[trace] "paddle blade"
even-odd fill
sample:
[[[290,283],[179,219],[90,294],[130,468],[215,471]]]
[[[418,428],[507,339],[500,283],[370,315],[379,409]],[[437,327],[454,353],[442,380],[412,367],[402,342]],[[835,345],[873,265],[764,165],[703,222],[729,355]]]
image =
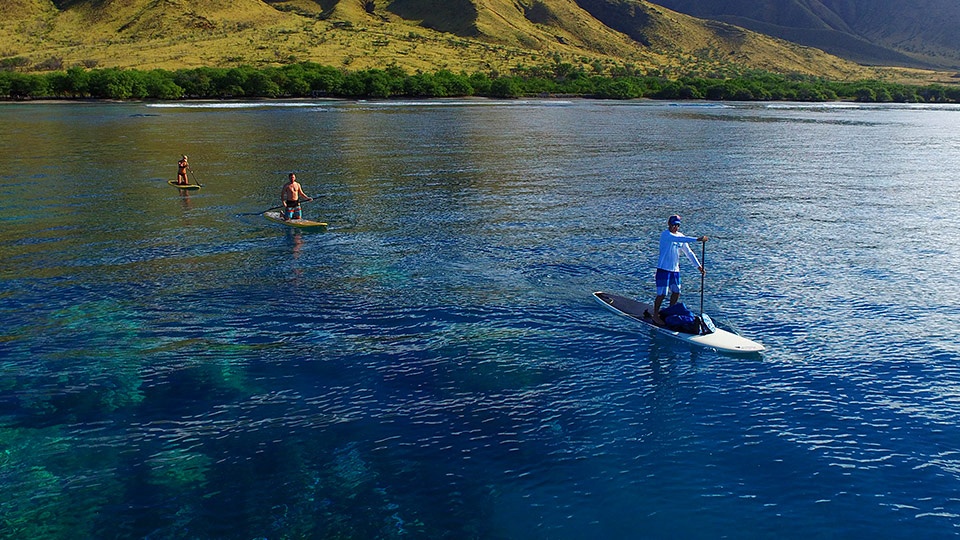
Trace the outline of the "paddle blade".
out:
[[[700,313],[700,319],[701,325],[700,334],[703,335],[714,333],[716,331],[716,327],[713,322],[711,318],[706,313]]]

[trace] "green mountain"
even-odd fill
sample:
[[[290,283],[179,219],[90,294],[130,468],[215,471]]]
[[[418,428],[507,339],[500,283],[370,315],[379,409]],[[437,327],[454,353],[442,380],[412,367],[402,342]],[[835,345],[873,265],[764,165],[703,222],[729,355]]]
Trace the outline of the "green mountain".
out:
[[[689,73],[720,74],[752,69],[817,75],[837,79],[876,77],[876,72],[824,52],[720,22],[695,18],[642,0],[5,0],[0,6],[0,61],[27,70],[56,69],[75,65],[139,69],[247,65],[260,66],[310,61],[353,69],[396,66],[410,72],[442,69],[490,72],[563,61],[600,70],[627,65],[667,74]]]

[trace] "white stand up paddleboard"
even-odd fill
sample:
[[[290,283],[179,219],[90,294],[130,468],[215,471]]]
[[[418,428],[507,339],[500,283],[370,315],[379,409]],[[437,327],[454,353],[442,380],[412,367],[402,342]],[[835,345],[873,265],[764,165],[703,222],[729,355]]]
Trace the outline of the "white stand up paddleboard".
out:
[[[714,349],[718,351],[733,353],[757,353],[764,350],[763,345],[731,332],[716,328],[712,332],[704,334],[691,334],[677,331],[655,324],[652,318],[653,309],[651,305],[622,296],[605,292],[596,292],[592,295],[603,305],[614,312],[638,321],[657,332],[696,346]]]

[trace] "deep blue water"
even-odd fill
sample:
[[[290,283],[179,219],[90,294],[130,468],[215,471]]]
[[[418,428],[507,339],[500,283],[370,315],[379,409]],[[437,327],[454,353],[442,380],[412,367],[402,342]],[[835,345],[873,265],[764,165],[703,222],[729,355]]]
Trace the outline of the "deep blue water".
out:
[[[945,538],[960,535],[960,264],[960,107],[474,100],[469,101],[134,104],[0,104],[5,167],[0,182],[0,534],[4,538],[652,538]],[[602,289],[650,300],[657,236],[672,212],[684,216],[684,233],[707,236],[704,308],[719,324],[765,344],[764,355],[738,357],[690,347],[646,332],[595,303],[590,292]],[[296,233],[255,214],[276,204],[285,174],[293,171],[316,202],[305,204],[306,217],[330,222],[327,233]],[[166,184],[184,152],[204,189],[182,194]],[[701,284],[684,260],[684,301],[698,310]]]

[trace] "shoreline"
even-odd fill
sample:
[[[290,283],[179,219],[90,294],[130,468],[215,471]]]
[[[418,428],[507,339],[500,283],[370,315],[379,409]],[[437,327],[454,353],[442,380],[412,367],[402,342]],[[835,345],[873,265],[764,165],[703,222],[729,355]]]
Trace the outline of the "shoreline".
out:
[[[645,97],[622,99],[601,98],[593,96],[565,95],[539,95],[510,98],[483,96],[438,97],[345,98],[339,97],[308,98],[300,97],[278,98],[237,98],[215,99],[206,98],[169,100],[149,99],[67,98],[56,98],[22,99],[0,98],[0,105],[83,105],[128,104],[165,105],[173,108],[180,104],[186,105],[195,104],[223,105],[232,104],[288,104],[300,102],[318,106],[324,102],[341,103],[442,102],[446,101],[507,102],[514,101],[519,103],[530,100],[579,100],[618,103],[637,102],[660,103],[721,104],[732,103],[801,104],[810,106],[835,104],[871,106],[953,106],[960,107],[960,102],[863,101],[850,99],[822,100],[795,100],[783,99],[761,100],[720,100],[701,98],[657,98]]]

